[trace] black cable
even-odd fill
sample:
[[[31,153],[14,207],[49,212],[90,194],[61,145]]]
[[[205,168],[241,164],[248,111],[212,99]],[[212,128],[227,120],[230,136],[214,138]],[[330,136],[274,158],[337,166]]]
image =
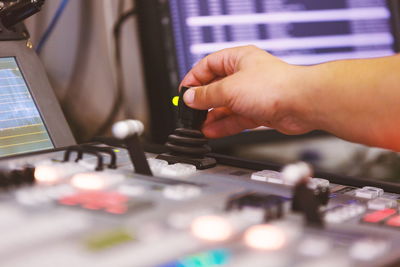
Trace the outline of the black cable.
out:
[[[115,55],[117,82],[117,87],[116,96],[110,112],[103,124],[98,128],[93,137],[104,134],[112,125],[120,110],[123,104],[123,97],[124,93],[123,88],[124,88],[123,83],[123,75],[121,53],[121,33],[122,27],[127,20],[132,17],[137,13],[135,7],[130,10],[124,13],[119,17],[114,26],[113,30],[113,34],[115,46]]]

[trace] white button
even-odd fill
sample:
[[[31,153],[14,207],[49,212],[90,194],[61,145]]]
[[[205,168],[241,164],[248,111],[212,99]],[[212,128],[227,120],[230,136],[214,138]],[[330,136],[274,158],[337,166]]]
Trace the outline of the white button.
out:
[[[270,170],[265,170],[257,172],[256,172],[251,175],[251,179],[254,180],[258,181],[267,182],[270,180],[268,179],[277,179],[282,180],[281,175],[279,172]]]
[[[163,193],[164,197],[175,200],[184,200],[193,198],[197,197],[201,195],[201,190],[199,187],[188,185],[175,185],[173,186],[168,186],[164,188]]]
[[[396,201],[392,199],[381,198],[378,198],[368,201],[368,207],[369,209],[378,210],[382,210],[388,208],[396,208],[397,206],[397,201]]]
[[[149,164],[149,166],[154,176],[155,175],[159,175],[164,167],[168,166],[168,162],[167,161],[154,158],[148,158],[147,160]]]
[[[82,190],[102,190],[110,187],[123,181],[126,178],[122,175],[117,173],[112,172],[108,172],[102,171],[104,172],[90,172],[80,173],[73,176],[71,180],[71,185],[76,188]]]
[[[168,165],[162,168],[160,175],[160,176],[169,177],[183,177],[191,175],[195,173],[196,172],[196,168],[194,165],[179,163],[175,163],[177,164],[169,165]]]
[[[69,162],[63,163],[57,162],[46,161],[38,163],[35,167],[35,173],[34,171],[35,181],[39,184],[50,185],[61,182],[67,178],[77,173],[87,171],[88,169],[76,163]]]
[[[332,246],[328,239],[320,238],[312,238],[310,237],[301,242],[301,243],[298,247],[298,249],[299,253],[304,255],[306,256],[317,257],[322,256],[327,253],[328,253]]]
[[[350,219],[359,215],[365,212],[366,211],[366,207],[362,205],[356,204],[352,204],[350,205],[345,206],[329,211],[328,210],[325,214],[324,220],[329,223],[340,223]]]
[[[362,198],[373,199],[383,195],[384,192],[383,189],[379,188],[366,186],[367,187],[364,187],[355,191],[355,196],[358,197]]]
[[[328,180],[319,178],[313,178],[309,181],[308,186],[308,187],[312,189],[316,189],[318,187],[328,188],[330,184],[330,182]]]
[[[146,190],[145,189],[145,188],[141,186],[127,185],[122,185],[118,187],[118,192],[124,195],[134,197],[139,196],[144,194]]]
[[[358,241],[355,243],[353,245],[350,249],[350,254],[352,258],[359,260],[365,261],[369,261],[374,259],[380,256],[386,252],[389,248],[389,244],[385,241],[384,240],[380,240],[366,239],[367,240],[362,240]]]

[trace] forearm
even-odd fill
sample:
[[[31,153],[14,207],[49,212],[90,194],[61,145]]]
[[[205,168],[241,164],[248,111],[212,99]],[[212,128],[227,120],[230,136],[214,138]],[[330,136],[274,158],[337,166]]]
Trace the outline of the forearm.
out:
[[[392,57],[373,59],[339,61],[303,68],[306,73],[304,82],[307,100],[311,111],[310,118],[314,121],[316,128],[325,130],[347,140],[374,146],[384,147],[400,151],[400,54]]]

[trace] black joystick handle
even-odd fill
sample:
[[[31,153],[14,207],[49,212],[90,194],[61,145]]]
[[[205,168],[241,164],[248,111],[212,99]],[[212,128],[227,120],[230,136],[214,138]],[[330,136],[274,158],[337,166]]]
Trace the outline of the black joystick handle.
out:
[[[187,87],[181,87],[178,105],[178,121],[181,127],[176,129],[173,134],[169,135],[166,145],[170,152],[158,155],[157,158],[165,160],[172,164],[173,163],[182,163],[193,164],[199,169],[205,169],[213,167],[216,165],[216,159],[205,156],[212,150],[208,145],[208,141],[201,132],[201,128],[207,116],[208,110],[197,110],[191,108],[184,103],[183,96],[189,88]]]
[[[206,119],[208,111],[209,110],[199,110],[193,109],[186,105],[183,99],[183,96],[185,92],[190,88],[188,87],[181,87],[179,99],[178,104],[178,119],[180,123],[181,123],[183,128],[200,130],[202,125]]]

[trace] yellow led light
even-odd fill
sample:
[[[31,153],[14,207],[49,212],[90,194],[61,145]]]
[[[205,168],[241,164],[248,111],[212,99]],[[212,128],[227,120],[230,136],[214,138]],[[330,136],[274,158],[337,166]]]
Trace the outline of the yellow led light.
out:
[[[174,106],[178,106],[179,102],[179,96],[175,96],[174,98],[173,96],[172,103]]]
[[[115,151],[117,153],[121,151],[118,149],[114,149],[114,153]]]

